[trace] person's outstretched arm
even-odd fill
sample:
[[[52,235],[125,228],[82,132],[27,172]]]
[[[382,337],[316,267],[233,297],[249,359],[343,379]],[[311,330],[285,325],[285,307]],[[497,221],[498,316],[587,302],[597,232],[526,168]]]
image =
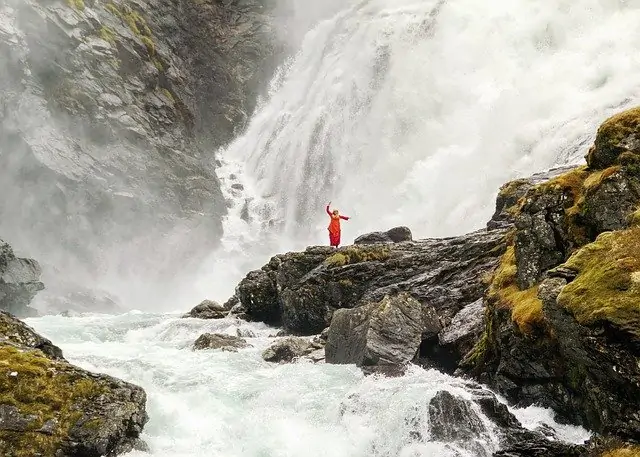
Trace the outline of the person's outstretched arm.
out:
[[[333,215],[332,214],[330,210],[330,204],[332,203],[329,203],[326,207],[326,211],[329,216]]]
[[[350,218],[350,217],[345,216],[341,215],[340,214],[340,219],[347,220],[351,219]]]

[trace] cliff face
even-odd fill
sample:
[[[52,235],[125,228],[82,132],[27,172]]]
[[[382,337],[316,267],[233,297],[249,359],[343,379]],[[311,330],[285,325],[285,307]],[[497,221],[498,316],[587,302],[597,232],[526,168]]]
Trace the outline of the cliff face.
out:
[[[579,167],[544,183],[530,187],[512,208],[515,229],[500,265],[492,277],[487,294],[487,310],[484,334],[463,365],[474,375],[520,405],[538,404],[553,408],[564,420],[581,424],[599,433],[615,435],[630,441],[640,441],[640,290],[638,283],[640,264],[638,213],[640,200],[640,110],[636,109],[614,116],[599,129],[595,144],[587,156],[587,166]]]
[[[0,311],[6,311],[19,316],[26,316],[35,314],[35,310],[28,306],[31,302],[33,298],[44,286],[40,281],[41,270],[39,265],[35,260],[31,259],[17,258],[13,252],[12,248],[0,239]]]
[[[114,265],[104,265],[110,256],[96,253],[146,248],[143,264],[158,266],[157,243],[168,234],[185,229],[200,243],[186,243],[169,254],[172,259],[198,256],[218,241],[225,206],[214,169],[213,154],[217,147],[229,141],[256,104],[256,96],[271,69],[276,51],[267,1],[161,0],[124,1],[82,0],[57,1],[11,0],[0,6],[0,190],[0,229],[18,245],[28,246],[33,255],[44,261],[57,252],[72,253],[80,264],[92,272],[118,266],[118,254]]]

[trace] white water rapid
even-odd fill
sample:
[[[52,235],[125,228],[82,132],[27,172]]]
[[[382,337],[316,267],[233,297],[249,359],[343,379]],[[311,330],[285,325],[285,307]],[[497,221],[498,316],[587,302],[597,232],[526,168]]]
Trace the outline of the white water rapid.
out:
[[[490,216],[498,187],[509,179],[582,158],[599,122],[615,111],[640,101],[640,2],[619,0],[494,1],[462,0],[345,0],[343,9],[307,33],[298,53],[277,72],[268,95],[240,138],[219,154],[223,165],[218,169],[230,207],[221,247],[202,268],[202,274],[180,292],[185,308],[206,297],[224,301],[247,270],[261,266],[272,254],[327,241],[324,205],[329,201],[352,218],[344,227],[345,244],[362,232],[407,224],[417,237],[453,235],[481,227]],[[199,321],[168,315],[133,312],[119,316],[87,315],[72,317],[50,316],[27,321],[61,347],[72,362],[137,383],[147,389],[150,421],[143,434],[155,457],[358,457],[477,456],[466,443],[448,444],[431,441],[425,419],[429,400],[440,389],[469,399],[469,388],[459,379],[414,367],[406,377],[392,379],[366,378],[354,367],[304,363],[278,366],[265,363],[259,356],[275,330],[231,320]],[[247,334],[253,347],[234,353],[189,350],[194,340],[205,331]],[[581,442],[589,435],[584,430],[553,424],[549,411],[533,408],[516,412],[529,428],[546,421],[566,441]],[[496,435],[490,430],[475,443],[487,452],[496,449]],[[422,437],[412,434],[411,419],[417,419]],[[130,308],[143,308],[149,304],[129,303]]]
[[[491,427],[474,441],[455,443],[432,442],[429,437],[428,406],[432,397],[442,389],[462,398],[471,399],[471,392],[463,381],[437,372],[413,368],[405,377],[390,379],[364,377],[356,367],[306,363],[275,365],[264,362],[259,355],[273,339],[268,336],[276,332],[264,326],[231,319],[208,321],[133,312],[120,316],[88,315],[74,317],[50,316],[26,321],[36,329],[59,344],[70,362],[95,371],[105,372],[142,386],[147,391],[150,420],[142,436],[151,447],[152,453],[131,452],[127,457],[460,457],[478,457],[480,452],[497,450],[497,437]],[[190,347],[197,336],[206,331],[245,336],[252,347],[235,353],[214,351],[191,351]],[[548,411],[537,408],[515,411],[522,423],[532,429],[544,422],[556,429],[560,439],[581,443],[589,436],[583,429],[554,424]]]

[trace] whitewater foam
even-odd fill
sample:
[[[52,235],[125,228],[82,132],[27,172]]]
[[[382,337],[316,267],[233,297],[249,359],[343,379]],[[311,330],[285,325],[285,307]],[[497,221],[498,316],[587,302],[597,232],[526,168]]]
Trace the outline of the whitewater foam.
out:
[[[429,441],[428,407],[430,399],[440,390],[446,390],[461,398],[471,399],[473,395],[464,381],[437,372],[414,367],[402,378],[365,377],[353,366],[304,363],[276,365],[263,362],[261,352],[273,342],[274,328],[232,319],[214,320],[180,319],[175,316],[132,312],[121,316],[83,315],[74,317],[50,316],[27,320],[28,324],[61,346],[67,359],[84,368],[113,375],[142,386],[147,392],[150,419],[143,436],[152,449],[150,457],[192,457],[213,456],[236,457],[364,457],[475,456],[462,444]],[[235,353],[220,351],[191,351],[191,344],[202,332],[235,333],[254,334],[246,340],[253,346]],[[528,427],[534,428],[544,421],[562,434],[562,428],[553,422],[545,409],[530,409],[526,414]],[[485,417],[489,432],[475,443],[487,452],[498,448],[497,437]],[[582,442],[588,437],[588,432],[576,428],[573,433],[561,436],[571,441]],[[128,457],[142,457],[150,455],[133,451]],[[416,427],[425,432],[422,439],[415,436]]]

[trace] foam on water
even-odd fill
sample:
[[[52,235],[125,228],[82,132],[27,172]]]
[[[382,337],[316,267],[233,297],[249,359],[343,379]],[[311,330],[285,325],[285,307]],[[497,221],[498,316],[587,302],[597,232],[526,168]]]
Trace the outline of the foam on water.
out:
[[[213,456],[236,457],[362,457],[476,456],[467,446],[429,441],[428,407],[430,399],[440,390],[447,390],[458,397],[470,399],[472,394],[467,383],[435,371],[412,368],[405,377],[397,378],[364,377],[356,367],[306,363],[276,365],[263,362],[260,354],[274,339],[275,329],[232,319],[212,321],[178,318],[174,316],[132,312],[121,316],[85,315],[74,317],[51,316],[27,320],[28,324],[57,343],[71,362],[88,369],[113,375],[142,386],[147,391],[150,420],[142,436],[152,448],[151,457],[190,457]],[[253,347],[235,353],[219,351],[192,351],[189,346],[203,332],[251,335],[247,339]],[[554,423],[546,409],[529,409],[522,413],[528,427],[533,428],[544,422],[553,426],[566,440],[583,442],[588,435],[585,430],[574,428],[570,434]],[[476,445],[490,451],[497,449],[497,437],[489,425],[489,432],[478,439]],[[148,454],[133,452],[129,457],[142,457]],[[422,439],[415,436],[416,429],[423,433]]]

